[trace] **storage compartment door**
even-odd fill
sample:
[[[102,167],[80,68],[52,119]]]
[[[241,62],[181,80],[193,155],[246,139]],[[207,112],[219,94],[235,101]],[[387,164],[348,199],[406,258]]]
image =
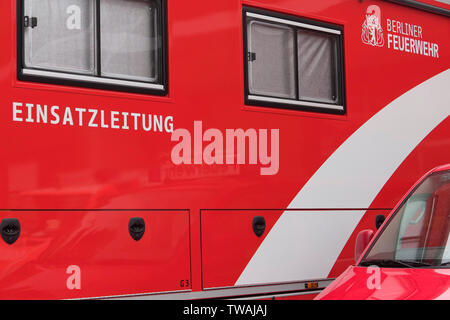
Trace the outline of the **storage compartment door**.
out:
[[[9,244],[0,238],[0,299],[48,299],[93,297],[186,290],[190,287],[189,211],[71,211],[51,212],[38,212],[1,212],[0,219],[17,219],[20,224],[20,235],[14,243]],[[13,223],[10,232],[14,231]]]

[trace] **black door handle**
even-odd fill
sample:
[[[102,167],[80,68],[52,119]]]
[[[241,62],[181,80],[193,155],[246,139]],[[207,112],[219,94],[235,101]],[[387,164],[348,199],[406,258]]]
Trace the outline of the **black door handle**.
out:
[[[253,218],[252,227],[253,225],[253,230],[256,236],[260,237],[264,233],[266,226],[266,222],[264,217],[260,216],[256,216]]]
[[[18,240],[19,236],[20,236],[21,228],[19,220],[14,218],[7,218],[3,219],[0,226],[1,234],[1,235],[3,239],[7,244],[11,245]]]
[[[375,225],[376,225],[376,229],[379,229],[384,222],[386,218],[385,217],[385,216],[381,214],[376,216],[376,220]]]
[[[145,232],[145,222],[143,218],[137,217],[132,217],[134,218],[130,218],[128,227],[130,235],[135,241],[139,241],[143,236]]]

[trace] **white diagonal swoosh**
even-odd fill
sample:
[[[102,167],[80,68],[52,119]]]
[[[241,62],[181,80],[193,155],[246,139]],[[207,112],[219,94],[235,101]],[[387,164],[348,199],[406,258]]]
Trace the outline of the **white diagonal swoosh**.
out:
[[[450,115],[450,68],[422,83],[394,100],[370,119],[356,131],[328,158],[291,202],[288,208],[292,209],[307,208],[368,208],[381,189],[404,160],[428,134]],[[351,234],[365,212],[359,211],[319,212],[324,226],[308,218],[313,212],[299,212],[285,211],[264,240],[238,279],[236,285],[279,282],[326,278]]]

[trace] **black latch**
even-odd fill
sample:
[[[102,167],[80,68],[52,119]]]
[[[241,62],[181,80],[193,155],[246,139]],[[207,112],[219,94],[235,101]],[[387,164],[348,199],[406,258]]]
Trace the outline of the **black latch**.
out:
[[[384,222],[386,218],[385,217],[385,216],[381,214],[376,216],[376,222],[375,220],[376,229],[379,229]]]
[[[255,216],[252,222],[253,230],[256,236],[260,237],[264,233],[266,226],[266,222],[264,217],[260,216]]]
[[[25,16],[24,19],[24,27],[26,28],[30,27],[33,28],[37,26],[37,17],[33,17]]]
[[[139,241],[143,236],[145,232],[145,222],[143,218],[137,217],[135,217],[130,219],[129,224],[129,231],[130,235],[135,241]]]
[[[248,52],[247,54],[248,60],[249,61],[251,62],[256,60],[256,53],[252,52]]]
[[[18,219],[12,218],[7,218],[2,220],[0,227],[1,233],[1,235],[3,239],[7,244],[11,245],[15,242],[16,242],[20,235],[21,229],[21,227]]]

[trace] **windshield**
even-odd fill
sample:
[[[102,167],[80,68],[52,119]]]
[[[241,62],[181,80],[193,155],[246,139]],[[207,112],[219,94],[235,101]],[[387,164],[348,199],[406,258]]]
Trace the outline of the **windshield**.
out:
[[[432,174],[423,181],[403,202],[366,254],[360,265],[365,266],[373,264],[388,267],[448,267],[450,260],[450,243],[449,239],[450,215],[450,169]]]

